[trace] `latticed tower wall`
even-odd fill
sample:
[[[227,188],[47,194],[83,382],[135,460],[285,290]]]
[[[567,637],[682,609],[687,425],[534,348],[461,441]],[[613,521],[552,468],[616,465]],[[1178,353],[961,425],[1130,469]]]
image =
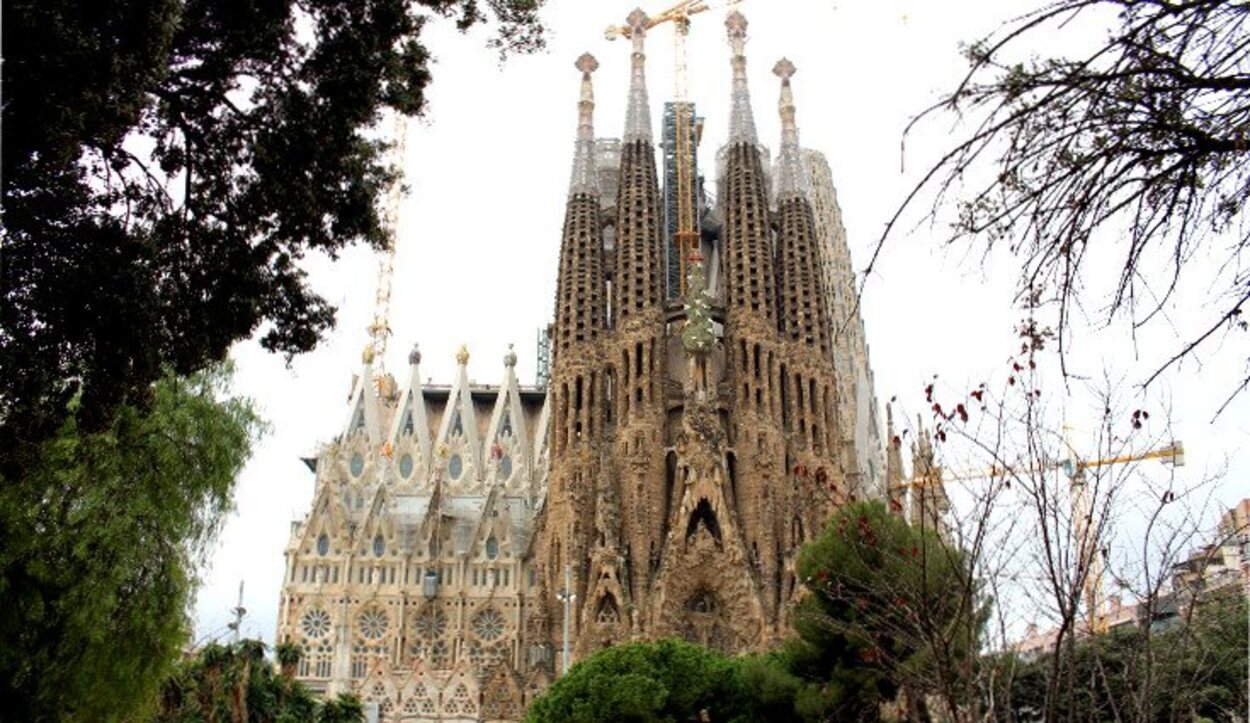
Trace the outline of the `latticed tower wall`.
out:
[[[817,234],[817,254],[826,289],[826,304],[829,310],[836,378],[839,392],[837,402],[841,444],[854,449],[859,465],[858,474],[848,469],[849,483],[860,495],[883,498],[885,479],[884,445],[889,441],[882,438],[882,426],[879,419],[874,379],[862,316],[858,307],[857,292],[850,251],[830,167],[823,154],[816,150],[803,149],[802,159],[810,180],[810,194]]]
[[[785,531],[792,500],[786,485],[786,454],[781,422],[784,394],[779,384],[787,364],[778,346],[774,253],[767,186],[746,83],[744,50],[746,22],[739,13],[732,13],[727,24],[732,53],[733,86],[728,146],[722,154],[725,162],[722,184],[718,194],[723,220],[726,315],[725,339],[727,376],[733,399],[730,409],[730,439],[734,452],[730,477],[745,544],[753,560],[761,587],[761,601],[771,623],[777,624],[784,599],[783,581],[787,543]]]
[[[855,468],[854,450],[840,446],[836,399],[838,392],[832,353],[827,288],[819,269],[818,240],[810,197],[810,183],[801,157],[790,79],[796,68],[785,58],[777,63],[773,71],[782,79],[779,103],[782,131],[776,177],[778,221],[780,329],[791,365],[781,381],[787,390],[784,414],[799,512],[793,525],[806,528],[806,535],[815,534],[836,505],[846,499],[845,468]]]
[[[602,414],[607,388],[601,349],[602,337],[608,328],[602,253],[603,241],[592,119],[593,105],[589,74],[598,66],[592,57],[584,54],[576,66],[583,72],[578,138],[562,237],[555,313],[554,350],[549,390],[551,410],[551,462],[547,511],[536,547],[543,564],[546,593],[553,597],[564,587],[565,565],[577,566],[590,548],[595,483],[599,473],[599,439],[604,432]],[[547,600],[558,621],[563,608],[553,600]]]
[[[645,16],[637,11],[629,17],[634,45],[631,63],[631,79],[618,187],[613,319],[610,359],[615,402],[612,412],[614,421],[613,470],[621,504],[621,541],[627,561],[626,583],[632,600],[639,600],[645,587],[653,558],[663,537],[665,496],[664,447],[664,381],[667,369],[664,347],[663,301],[665,284],[661,202],[646,87],[643,45]]]

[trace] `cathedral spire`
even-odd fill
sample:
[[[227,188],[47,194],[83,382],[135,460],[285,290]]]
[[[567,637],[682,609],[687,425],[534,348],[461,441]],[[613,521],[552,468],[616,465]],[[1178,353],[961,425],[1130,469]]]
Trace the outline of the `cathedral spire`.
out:
[[[598,62],[590,53],[585,53],[577,59],[575,67],[582,72],[580,95],[578,105],[578,124],[577,137],[569,191],[570,195],[581,194],[598,195],[600,191],[595,161],[595,140],[593,122],[594,100],[591,75],[598,67]]]
[[[795,108],[790,80],[795,71],[795,66],[787,59],[783,58],[774,65],[773,72],[782,80],[778,107],[781,120],[781,143],[779,152],[776,185],[777,196],[779,200],[792,195],[807,196],[809,185],[805,166],[802,159],[795,116]]]
[[[627,108],[624,136],[624,142],[641,141],[648,143],[652,142],[649,101],[646,86],[645,71],[645,57],[644,46],[648,17],[639,7],[628,16],[627,21],[633,46],[631,58],[631,77]]]
[[[728,41],[732,51],[731,62],[733,74],[729,131],[729,145],[740,143],[757,144],[758,140],[751,107],[746,75],[746,58],[744,52],[746,37],[747,21],[740,11],[734,10],[727,15],[725,24],[727,29]]]

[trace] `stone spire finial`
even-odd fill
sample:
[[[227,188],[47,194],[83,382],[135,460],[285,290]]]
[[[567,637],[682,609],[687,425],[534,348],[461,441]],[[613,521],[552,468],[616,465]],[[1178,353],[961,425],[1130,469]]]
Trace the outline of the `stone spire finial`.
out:
[[[466,345],[462,344],[459,349],[456,355],[457,364],[461,366],[466,366],[470,358],[470,355]]]
[[[511,343],[508,344],[508,350],[504,357],[504,363],[506,367],[515,367],[517,360],[517,355],[514,350],[514,345]]]
[[[790,80],[795,72],[795,66],[787,59],[783,58],[774,65],[773,71],[781,80],[781,88],[778,107],[782,125],[781,142],[779,151],[776,189],[778,201],[789,196],[799,195],[807,196],[809,185],[806,169],[803,163],[799,143],[797,126],[795,120],[795,108]]]
[[[645,74],[645,59],[644,44],[648,17],[640,8],[636,8],[627,18],[633,48],[631,58],[631,79],[628,99],[624,138],[625,143],[642,140],[648,143],[652,142],[649,100],[646,87]]]
[[[582,74],[580,94],[578,105],[578,127],[574,158],[569,191],[570,195],[579,194],[597,195],[599,191],[598,176],[595,165],[593,116],[594,100],[591,75],[598,67],[598,63],[594,56],[585,52],[577,59],[575,66]]]
[[[421,353],[419,349],[419,344],[415,343],[414,344],[408,356],[408,361],[411,366],[419,365],[421,361],[422,357]]]
[[[731,64],[733,75],[728,144],[743,143],[757,144],[758,140],[751,107],[746,75],[746,58],[744,53],[746,37],[747,21],[740,11],[734,10],[727,15],[725,22],[728,40],[731,50]]]

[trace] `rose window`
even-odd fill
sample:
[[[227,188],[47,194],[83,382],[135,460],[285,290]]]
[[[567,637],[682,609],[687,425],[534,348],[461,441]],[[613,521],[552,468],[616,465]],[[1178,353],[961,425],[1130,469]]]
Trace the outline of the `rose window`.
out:
[[[503,634],[504,626],[504,620],[501,614],[493,608],[487,608],[476,615],[472,622],[473,631],[480,638],[484,640],[493,640],[498,638]]]
[[[307,612],[302,618],[299,626],[306,637],[314,639],[323,637],[329,633],[331,625],[329,615],[323,610],[319,609],[315,609]]]
[[[372,608],[361,614],[359,618],[359,627],[361,635],[368,640],[380,640],[386,633],[389,625],[389,621],[385,613],[381,610],[376,608]]]
[[[446,617],[442,611],[435,609],[418,616],[414,622],[414,628],[419,636],[427,639],[431,639],[440,637],[445,633],[447,625],[447,621]]]

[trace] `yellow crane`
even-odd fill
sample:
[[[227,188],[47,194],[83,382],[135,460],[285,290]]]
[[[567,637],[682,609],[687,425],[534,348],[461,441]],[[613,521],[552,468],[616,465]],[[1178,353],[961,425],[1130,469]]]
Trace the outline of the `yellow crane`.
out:
[[[1184,466],[1184,446],[1179,440],[1155,450],[1084,461],[1065,438],[1069,453],[1068,459],[1020,469],[995,465],[983,471],[952,475],[914,475],[911,480],[892,485],[889,491],[909,490],[911,495],[923,494],[926,486],[943,486],[949,482],[1008,476],[1012,474],[1029,474],[1060,469],[1069,478],[1072,515],[1077,552],[1081,562],[1086,568],[1083,593],[1090,620],[1090,631],[1097,634],[1107,631],[1109,623],[1103,602],[1101,550],[1096,531],[1090,527],[1093,516],[1086,480],[1086,470],[1127,463],[1156,459],[1175,467]]]
[[[373,315],[367,329],[369,340],[365,350],[365,358],[374,363],[375,374],[373,382],[379,394],[388,398],[395,396],[396,386],[392,377],[387,374],[385,367],[385,355],[391,331],[389,319],[396,246],[399,230],[399,218],[403,195],[403,183],[399,179],[388,189],[383,216],[383,225],[390,235],[379,257]],[[393,139],[389,154],[392,167],[402,170],[405,159],[408,122],[407,116],[397,111],[394,116],[391,130]]]
[[[686,44],[691,16],[707,11],[713,7],[703,0],[684,0],[650,17],[641,26],[644,31],[670,21],[674,26],[675,100],[677,171],[676,187],[677,199],[677,229],[674,240],[678,250],[680,289],[684,295],[687,278],[687,263],[690,257],[698,253],[698,234],[695,229],[694,188],[693,170],[690,163],[693,153],[692,143],[693,107],[688,101],[688,66]],[[633,30],[630,26],[610,25],[605,31],[605,36],[609,41],[618,38],[632,38]]]

